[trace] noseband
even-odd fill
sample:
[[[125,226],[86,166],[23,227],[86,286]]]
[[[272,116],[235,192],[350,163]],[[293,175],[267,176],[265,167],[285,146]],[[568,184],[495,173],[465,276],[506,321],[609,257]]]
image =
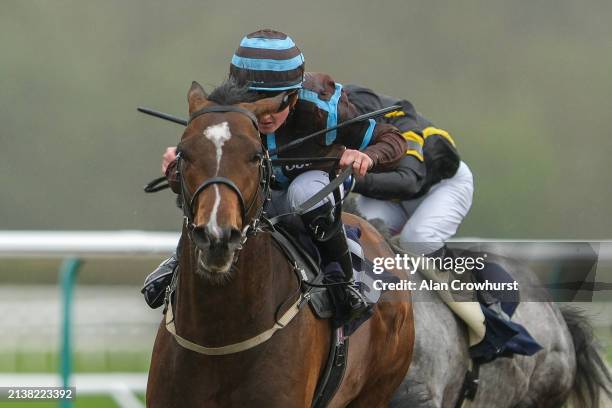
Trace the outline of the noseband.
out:
[[[260,156],[260,160],[258,168],[259,178],[257,190],[252,200],[247,206],[241,191],[233,181],[223,176],[217,176],[205,180],[198,186],[190,197],[185,185],[185,181],[183,177],[181,152],[177,156],[177,170],[181,188],[181,195],[183,211],[189,234],[192,241],[191,234],[196,227],[194,220],[194,206],[199,195],[208,187],[212,185],[222,184],[230,188],[236,195],[240,204],[243,229],[239,250],[246,241],[248,236],[253,234],[257,231],[257,227],[263,215],[263,208],[266,200],[270,193],[270,183],[272,172],[272,164],[266,147],[261,141],[263,154]],[[225,105],[215,105],[198,110],[190,115],[189,124],[198,117],[207,113],[216,113],[233,112],[240,113],[247,116],[251,121],[258,133],[258,124],[256,116],[250,111],[239,106]],[[261,192],[263,195],[263,201],[261,206],[257,210],[250,222],[247,222],[248,215],[256,204]]]

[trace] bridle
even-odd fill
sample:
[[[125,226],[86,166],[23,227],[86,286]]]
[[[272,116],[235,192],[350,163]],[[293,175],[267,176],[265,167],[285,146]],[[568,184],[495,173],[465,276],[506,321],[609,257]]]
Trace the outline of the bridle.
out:
[[[238,197],[242,212],[243,227],[240,244],[235,251],[234,262],[238,259],[237,253],[244,245],[249,237],[254,235],[261,230],[259,225],[264,219],[264,206],[270,195],[272,172],[272,163],[266,146],[261,142],[263,152],[260,156],[259,169],[259,180],[256,192],[251,202],[246,206],[242,193],[235,183],[226,177],[218,176],[204,180],[190,196],[185,186],[185,181],[182,175],[182,160],[180,152],[177,156],[177,168],[181,189],[182,204],[186,226],[191,242],[195,242],[191,234],[195,228],[193,208],[199,195],[208,187],[212,185],[221,184],[228,186]],[[302,293],[280,317],[276,318],[273,326],[257,335],[243,341],[219,347],[209,347],[200,345],[182,337],[177,333],[174,321],[174,314],[171,297],[177,286],[178,274],[174,274],[171,284],[167,287],[165,301],[166,308],[165,326],[180,346],[200,354],[209,355],[221,355],[232,354],[250,349],[269,340],[276,331],[280,330],[290,323],[299,312],[307,299]],[[214,112],[235,112],[244,114],[249,117],[254,126],[258,130],[257,119],[253,113],[241,107],[228,105],[219,105],[202,109],[191,114],[189,122],[204,114]],[[260,197],[264,198],[250,222],[246,222],[248,216]]]
[[[259,156],[258,172],[259,178],[256,191],[250,203],[246,205],[242,192],[236,184],[229,178],[221,176],[212,177],[205,180],[190,194],[187,190],[183,176],[183,159],[180,151],[177,155],[177,176],[180,182],[182,206],[186,225],[190,240],[195,243],[192,234],[196,227],[194,209],[198,196],[207,188],[213,185],[220,184],[227,186],[237,195],[241,210],[242,228],[240,244],[236,250],[242,249],[249,236],[255,235],[264,214],[264,205],[270,194],[272,171],[272,163],[265,145],[261,141],[262,152]],[[239,106],[229,105],[216,105],[201,109],[192,113],[188,123],[205,114],[210,113],[237,112],[247,116],[251,121],[257,132],[259,132],[257,118],[252,112]],[[248,217],[260,198],[264,199],[249,222]]]

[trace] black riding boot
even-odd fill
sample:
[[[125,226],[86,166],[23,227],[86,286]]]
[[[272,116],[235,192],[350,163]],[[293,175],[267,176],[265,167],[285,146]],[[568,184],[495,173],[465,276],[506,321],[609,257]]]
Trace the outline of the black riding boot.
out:
[[[146,302],[150,307],[154,309],[159,307],[163,304],[165,295],[166,288],[171,282],[174,271],[178,265],[178,260],[175,251],[169,258],[165,260],[151,273],[146,277],[141,292],[144,296]]]
[[[340,303],[339,307],[341,316],[337,316],[336,320],[345,320],[349,321],[357,318],[369,311],[370,307],[361,294],[353,276],[353,267],[345,233],[342,224],[336,225],[333,219],[333,206],[329,202],[303,215],[302,219],[320,253],[323,267],[327,271],[333,262],[337,262],[342,270],[342,276],[327,272],[325,277],[326,283],[339,283],[329,287],[332,297]]]

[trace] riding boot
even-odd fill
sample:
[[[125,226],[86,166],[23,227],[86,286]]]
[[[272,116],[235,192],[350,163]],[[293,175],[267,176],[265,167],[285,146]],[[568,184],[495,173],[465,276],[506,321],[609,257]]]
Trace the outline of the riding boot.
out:
[[[177,252],[174,252],[169,258],[160,263],[158,267],[146,277],[141,292],[144,295],[145,301],[151,308],[155,309],[163,305],[166,288],[171,282],[173,274],[178,264]]]
[[[467,325],[469,340],[469,353],[472,359],[481,363],[490,361],[501,355],[511,354],[511,343],[523,328],[510,321],[507,315],[498,313],[495,307],[491,307],[488,303],[482,303],[484,299],[488,298],[487,294],[464,290],[460,293],[440,292],[442,298],[451,310]],[[456,269],[443,267],[440,271],[428,269],[423,271],[428,278],[449,283],[453,280],[461,280],[462,282],[475,281],[474,271],[464,271],[460,273]],[[426,256],[430,258],[441,258],[442,265],[456,264],[455,259],[467,256],[444,246],[439,250]],[[537,349],[537,344],[532,344],[530,336],[525,331],[525,335],[521,340],[529,351]],[[474,253],[468,253],[469,256],[474,256]]]
[[[333,206],[329,202],[303,215],[302,220],[310,233],[316,246],[319,251],[326,276],[324,281],[333,285],[328,287],[333,297],[341,303],[340,308],[344,310],[342,314],[348,322],[353,320],[368,312],[371,308],[360,292],[358,283],[354,281],[352,260],[343,226],[340,221],[337,225],[333,218]],[[342,273],[338,274],[338,266]]]
[[[467,301],[466,297],[475,299],[475,294],[462,293],[459,299],[456,293],[452,293],[449,291],[438,291],[439,296],[447,305],[467,326],[470,346],[474,345],[482,341],[485,335],[486,328],[485,323],[485,317],[478,302],[472,301]],[[429,280],[446,285],[450,285],[450,281],[456,278],[453,271],[449,269],[430,267],[425,267],[425,265],[430,266],[429,262],[419,269],[423,275]],[[452,251],[445,246],[438,250],[427,255],[427,258],[436,260],[441,259],[441,264],[444,265],[444,259],[456,256]]]

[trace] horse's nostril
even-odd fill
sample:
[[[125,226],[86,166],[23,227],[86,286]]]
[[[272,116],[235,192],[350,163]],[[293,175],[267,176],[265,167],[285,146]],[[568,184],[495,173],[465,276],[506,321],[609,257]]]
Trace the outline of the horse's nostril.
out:
[[[242,234],[240,230],[236,228],[232,228],[231,227],[230,232],[229,244],[232,245],[236,246],[240,245],[241,240],[242,238]]]
[[[192,231],[192,237],[196,246],[201,249],[206,249],[210,246],[211,242],[210,236],[207,230],[207,227],[203,226],[196,226]]]

